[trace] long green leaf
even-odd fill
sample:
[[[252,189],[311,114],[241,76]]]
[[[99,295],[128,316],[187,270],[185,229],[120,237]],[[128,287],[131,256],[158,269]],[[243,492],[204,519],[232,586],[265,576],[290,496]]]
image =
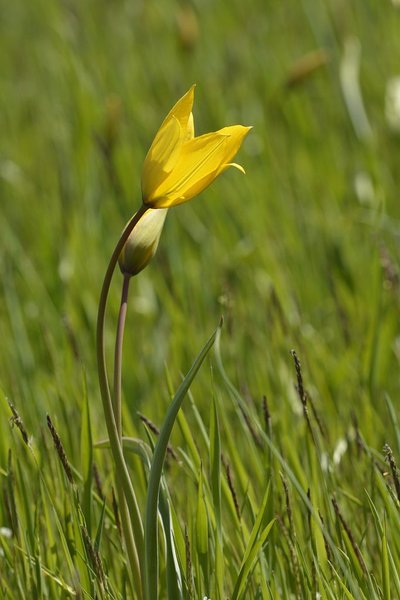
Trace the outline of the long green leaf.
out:
[[[232,600],[240,599],[245,586],[247,577],[251,570],[259,552],[260,552],[267,539],[272,528],[275,522],[275,518],[267,524],[267,525],[262,531],[259,537],[253,540],[253,544],[249,545],[242,563],[238,578],[232,596]]]
[[[155,449],[149,479],[146,504],[145,527],[145,600],[157,600],[158,594],[158,557],[157,512],[159,491],[164,461],[171,432],[184,398],[200,367],[215,341],[218,329],[212,335],[196,358],[192,366],[177,391],[168,411],[160,432]]]

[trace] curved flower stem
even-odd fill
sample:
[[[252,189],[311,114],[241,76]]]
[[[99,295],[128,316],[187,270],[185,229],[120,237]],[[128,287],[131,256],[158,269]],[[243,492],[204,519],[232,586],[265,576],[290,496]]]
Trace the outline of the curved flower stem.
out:
[[[114,377],[113,386],[114,390],[113,399],[113,407],[114,417],[120,445],[122,445],[122,363],[123,342],[130,280],[131,275],[124,275],[121,296],[120,306],[117,325],[114,359]],[[116,488],[125,544],[126,549],[135,578],[140,582],[140,577],[139,562],[128,507],[121,482],[117,477]]]
[[[121,296],[121,300],[117,328],[114,358],[114,384],[113,407],[115,420],[120,443],[122,443],[122,410],[121,391],[122,369],[122,358],[123,342],[127,308],[127,303],[129,291],[129,287],[131,276],[128,274],[124,274]]]
[[[115,471],[117,486],[122,490],[125,497],[131,523],[130,522],[127,531],[129,536],[130,525],[132,526],[134,548],[128,555],[132,571],[137,584],[139,597],[142,598],[142,581],[144,554],[144,537],[142,520],[135,494],[125,460],[116,421],[114,415],[112,401],[108,381],[105,352],[104,335],[104,326],[107,300],[113,274],[120,254],[130,234],[148,208],[142,205],[138,212],[134,215],[125,228],[112,254],[104,279],[99,301],[97,321],[97,330],[96,341],[99,383],[105,419],[112,453],[115,464]],[[124,509],[122,509],[121,518],[124,514]]]

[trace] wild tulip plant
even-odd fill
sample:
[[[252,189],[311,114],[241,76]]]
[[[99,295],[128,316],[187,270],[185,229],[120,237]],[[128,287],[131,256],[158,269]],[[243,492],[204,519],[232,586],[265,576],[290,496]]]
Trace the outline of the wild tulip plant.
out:
[[[169,408],[152,456],[147,457],[150,469],[144,522],[139,508],[123,449],[121,402],[122,348],[130,279],[144,269],[156,252],[168,209],[191,199],[200,193],[231,165],[244,173],[242,166],[232,162],[250,128],[238,124],[196,137],[194,130],[193,107],[195,86],[189,90],[173,107],[164,120],[151,145],[144,162],[141,175],[142,205],[127,224],[116,245],[105,274],[99,302],[97,326],[97,351],[99,382],[103,407],[115,469],[116,486],[124,541],[131,574],[132,595],[141,600],[156,600],[158,596],[158,551],[157,526],[162,472],[169,436],[185,394],[215,339],[215,333],[208,341],[196,359],[177,392]],[[110,390],[107,373],[104,340],[104,329],[107,300],[113,275],[118,261],[123,277],[122,290],[115,345],[113,391]],[[169,582],[169,596],[175,600],[183,595],[178,575],[175,582]]]

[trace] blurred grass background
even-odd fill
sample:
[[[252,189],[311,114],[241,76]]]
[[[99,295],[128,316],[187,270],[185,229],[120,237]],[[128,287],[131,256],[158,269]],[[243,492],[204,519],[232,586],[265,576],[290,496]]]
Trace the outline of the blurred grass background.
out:
[[[239,157],[249,175],[227,173],[198,200],[170,213],[156,260],[134,285],[126,347],[126,395],[159,418],[164,410],[156,398],[165,360],[174,372],[184,368],[223,312],[228,320],[224,345],[241,382],[250,382],[254,392],[278,392],[283,383],[290,386],[288,350],[295,346],[307,363],[326,412],[347,418],[357,396],[357,411],[373,407],[379,422],[381,394],[398,390],[396,343],[398,298],[397,285],[389,285],[382,263],[391,262],[397,279],[398,208],[396,179],[399,139],[388,126],[384,114],[386,84],[395,74],[399,13],[388,2],[384,9],[377,3],[262,4],[233,2],[228,10],[219,4],[144,3],[36,2],[16,3],[4,10],[2,41],[1,248],[2,385],[18,404],[28,395],[29,413],[40,419],[43,410],[55,410],[65,392],[65,381],[74,386],[80,358],[85,366],[95,404],[96,384],[93,345],[94,322],[99,288],[106,262],[121,228],[140,203],[140,168],[151,139],[170,106],[193,82],[197,83],[195,114],[197,131],[201,133],[232,123],[252,124],[254,129]],[[361,46],[361,88],[371,129],[358,137],[343,99],[340,78],[347,43],[356,36]],[[119,292],[116,285],[114,313]],[[74,411],[73,400],[65,408]]]
[[[72,462],[79,468],[83,372],[87,380],[94,440],[105,436],[96,372],[94,338],[97,303],[104,270],[122,227],[140,204],[140,171],[144,156],[164,115],[193,82],[197,84],[194,117],[198,134],[236,123],[255,126],[237,157],[248,174],[228,171],[195,201],[170,211],[155,260],[132,284],[124,357],[124,409],[128,432],[143,436],[137,410],[160,425],[168,403],[165,364],[175,386],[223,313],[225,318],[222,346],[225,368],[233,382],[260,411],[262,394],[267,394],[274,429],[294,444],[303,420],[294,385],[295,373],[290,348],[295,348],[302,362],[304,379],[334,445],[340,439],[353,440],[358,429],[369,445],[380,451],[385,441],[400,451],[384,398],[391,397],[395,406],[399,395],[399,172],[400,129],[385,111],[387,84],[399,71],[400,12],[397,2],[323,0],[223,2],[85,1],[20,0],[3,6],[0,27],[0,194],[0,388],[18,409],[30,434],[41,448],[46,412],[53,416]],[[193,386],[194,402],[207,422],[212,391],[210,368],[203,369]],[[8,426],[9,408],[2,402],[1,468],[6,470],[7,450],[15,433]],[[111,354],[120,288],[115,283],[111,299],[107,333]],[[230,399],[222,394],[221,406],[233,431],[237,425]],[[190,412],[186,415],[193,428],[196,420]],[[177,430],[174,443],[182,442]]]

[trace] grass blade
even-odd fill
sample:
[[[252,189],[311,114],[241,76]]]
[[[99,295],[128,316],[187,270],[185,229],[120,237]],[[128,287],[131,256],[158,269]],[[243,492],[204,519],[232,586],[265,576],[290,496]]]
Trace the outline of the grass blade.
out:
[[[212,335],[196,358],[192,366],[177,391],[168,411],[160,432],[155,449],[149,479],[146,504],[145,527],[145,600],[156,600],[158,596],[158,556],[157,523],[158,499],[163,466],[170,435],[179,410],[189,388],[209,351],[215,342],[218,329]]]

